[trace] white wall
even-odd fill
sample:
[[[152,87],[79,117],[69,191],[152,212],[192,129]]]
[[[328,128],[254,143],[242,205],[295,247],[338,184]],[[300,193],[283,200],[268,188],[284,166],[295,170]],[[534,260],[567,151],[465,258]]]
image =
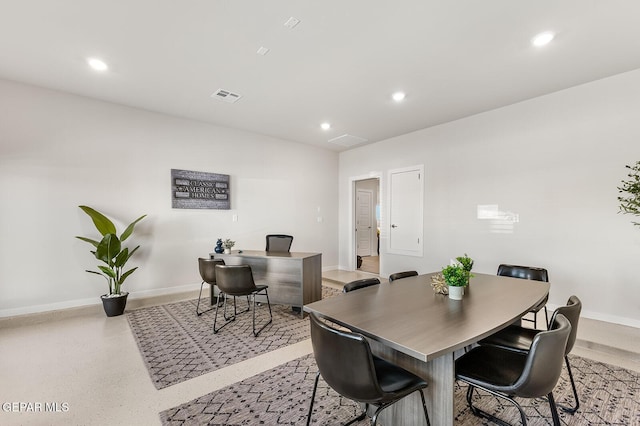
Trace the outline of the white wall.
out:
[[[323,252],[323,267],[337,266],[337,198],[338,154],[332,151],[98,101],[72,95],[0,80],[0,187],[2,198],[0,209],[0,317],[99,302],[99,295],[105,292],[106,284],[100,277],[87,274],[84,269],[95,268],[89,245],[76,239],[75,235],[98,236],[90,220],[77,206],[81,204],[92,206],[116,219],[122,227],[143,213],[149,215],[138,227],[132,241],[143,246],[129,263],[141,267],[125,282],[124,289],[132,293],[132,297],[199,288],[197,257],[209,255],[218,237],[235,239],[238,249],[264,249],[266,233],[285,233],[295,235],[292,251]],[[230,174],[231,210],[193,210],[171,209],[171,168]],[[238,214],[238,222],[232,222],[232,214]]]
[[[386,253],[386,236],[389,224],[382,220],[381,274],[385,275],[402,270],[415,269],[422,273],[438,270],[452,258],[467,252],[475,261],[474,271],[494,274],[500,262],[547,267],[551,281],[550,304],[562,305],[572,293],[582,298],[584,316],[640,327],[640,230],[630,223],[633,217],[618,214],[617,188],[628,173],[624,166],[640,159],[640,69],[517,104],[341,153],[339,177],[340,241],[340,265],[349,266],[349,178],[382,171],[382,204],[389,202],[386,190],[388,169],[421,164],[425,166],[424,257],[403,257]],[[501,210],[517,213],[520,221],[498,233],[501,224],[477,217],[477,205],[497,205]]]

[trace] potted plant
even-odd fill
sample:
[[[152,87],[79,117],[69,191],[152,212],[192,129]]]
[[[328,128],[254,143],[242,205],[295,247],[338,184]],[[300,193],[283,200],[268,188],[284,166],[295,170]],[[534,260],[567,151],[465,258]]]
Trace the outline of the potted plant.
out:
[[[225,239],[223,243],[224,248],[225,248],[224,252],[225,254],[229,254],[231,252],[231,248],[235,245],[235,241],[233,241],[229,239]]]
[[[618,187],[619,193],[624,194],[618,197],[618,201],[620,202],[619,213],[627,214],[631,214],[636,216],[640,216],[640,161],[637,161],[634,166],[625,165],[631,171],[627,176],[632,179],[626,181],[622,181],[622,186]],[[640,226],[640,222],[632,222],[636,226]]]
[[[474,262],[465,252],[464,256],[457,257],[456,260],[463,268],[466,271],[467,275],[467,280],[466,287],[468,287],[470,278],[474,276],[470,273],[473,267]]]
[[[453,264],[447,266],[442,269],[442,274],[448,286],[448,290],[449,298],[456,300],[461,300],[463,295],[463,291],[468,281],[468,273],[461,264]]]
[[[109,317],[121,315],[125,309],[128,292],[122,292],[121,287],[125,280],[135,271],[137,267],[125,271],[125,266],[127,262],[140,246],[136,246],[132,251],[127,247],[123,247],[122,243],[132,234],[136,224],[143,219],[146,215],[141,216],[129,225],[118,237],[116,228],[112,221],[101,213],[88,206],[79,206],[92,220],[97,230],[102,235],[102,239],[98,241],[87,237],[76,236],[76,238],[89,243],[95,247],[95,251],[91,251],[95,258],[104,263],[97,266],[99,271],[86,270],[92,274],[101,275],[108,282],[108,292],[101,296],[105,312]]]

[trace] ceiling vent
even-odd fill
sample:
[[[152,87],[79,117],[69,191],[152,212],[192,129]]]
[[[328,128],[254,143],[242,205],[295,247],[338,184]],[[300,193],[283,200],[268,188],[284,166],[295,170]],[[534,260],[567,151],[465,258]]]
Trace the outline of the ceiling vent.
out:
[[[213,98],[215,98],[223,101],[229,103],[234,103],[238,101],[242,96],[242,95],[235,93],[223,89],[219,89],[210,96]]]
[[[368,141],[367,139],[352,135],[348,134],[345,134],[338,137],[328,140],[328,142],[336,144],[347,147],[350,147],[364,143]]]

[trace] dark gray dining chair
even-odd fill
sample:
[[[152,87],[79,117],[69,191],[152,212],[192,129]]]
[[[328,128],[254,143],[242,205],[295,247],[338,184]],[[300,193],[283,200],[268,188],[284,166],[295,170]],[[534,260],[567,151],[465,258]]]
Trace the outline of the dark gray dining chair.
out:
[[[547,397],[554,426],[561,426],[553,394],[553,390],[561,374],[566,345],[571,331],[571,324],[563,314],[557,314],[549,330],[537,333],[533,339],[530,349],[525,353],[490,345],[479,345],[455,360],[456,379],[469,385],[466,396],[468,404],[474,415],[485,418],[503,425],[507,423],[493,415],[486,412],[473,405],[473,392],[477,387],[495,396],[509,401],[516,406],[519,411],[523,426],[527,424],[527,418],[520,404],[515,401],[514,397],[529,398]]]
[[[214,309],[213,307],[204,311],[199,311],[199,304],[200,304],[203,287],[205,283],[210,285],[212,288],[211,294],[213,298],[213,287],[216,285],[215,265],[223,265],[225,264],[224,260],[220,259],[214,259],[198,258],[199,270],[202,280],[199,296],[196,308],[196,314],[199,316]],[[213,304],[213,299],[212,299],[210,304]]]
[[[281,234],[270,234],[266,236],[266,252],[290,252],[291,244],[292,246],[293,236],[289,235]]]
[[[418,272],[416,271],[402,271],[404,272],[399,272],[391,274],[389,277],[389,281],[390,283],[396,280],[397,280],[414,276],[418,276]]]
[[[505,264],[500,264],[498,268],[497,275],[502,276],[539,281],[548,282],[548,274],[547,270],[543,268]],[[534,328],[537,328],[537,315],[540,310],[544,309],[545,317],[545,328],[549,328],[549,322],[548,313],[546,308],[546,304],[548,300],[548,295],[535,306],[531,308],[530,313],[533,313],[534,319],[532,320],[528,318],[520,318],[524,321],[529,321],[534,323]]]
[[[361,334],[334,328],[319,319],[314,313],[310,313],[311,338],[314,356],[318,367],[307,418],[306,425],[310,425],[316,391],[320,376],[335,391],[342,396],[365,405],[363,413],[345,425],[349,425],[366,417],[369,404],[377,407],[371,419],[371,424],[375,426],[381,411],[414,392],[418,392],[421,398],[427,425],[430,423],[424,396],[422,390],[428,386],[423,379],[398,366],[373,355],[368,342]]]
[[[223,325],[218,328],[216,326],[221,294],[218,295],[218,302],[216,305],[216,309],[213,328],[214,334],[218,333],[221,329],[236,319],[237,313],[235,296],[252,296],[253,304],[247,303],[249,305],[245,311],[253,310],[253,333],[255,337],[268,325],[271,323],[273,318],[267,290],[268,285],[256,285],[254,281],[250,265],[216,265],[215,269],[216,273],[216,284],[223,295],[234,296],[234,313],[232,317],[227,317],[226,310],[226,297],[223,303],[223,315],[226,321]],[[266,297],[270,318],[257,332],[256,329],[256,295],[262,294]]]
[[[362,279],[349,282],[343,286],[343,293],[345,293],[363,288],[371,286],[380,284],[380,280],[377,278],[365,278],[367,279]]]
[[[552,315],[552,324],[558,315],[564,315],[569,321],[571,325],[571,331],[566,345],[564,357],[566,366],[573,392],[575,404],[571,407],[566,407],[560,404],[557,405],[564,411],[573,414],[579,409],[579,399],[568,356],[574,345],[576,338],[582,305],[581,301],[577,296],[573,295],[568,300],[566,306],[562,306],[557,308]],[[496,346],[525,353],[529,351],[535,337],[541,331],[515,325],[511,325],[506,328],[478,342],[481,345],[489,345]]]

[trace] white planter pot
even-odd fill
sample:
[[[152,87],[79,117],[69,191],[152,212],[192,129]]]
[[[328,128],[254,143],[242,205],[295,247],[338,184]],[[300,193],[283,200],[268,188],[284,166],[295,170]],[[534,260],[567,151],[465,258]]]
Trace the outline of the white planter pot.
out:
[[[225,254],[229,254],[231,253],[231,249],[227,248],[225,248],[224,251]]]
[[[448,286],[449,298],[451,299],[458,300],[462,300],[464,292],[464,287],[452,286]]]

